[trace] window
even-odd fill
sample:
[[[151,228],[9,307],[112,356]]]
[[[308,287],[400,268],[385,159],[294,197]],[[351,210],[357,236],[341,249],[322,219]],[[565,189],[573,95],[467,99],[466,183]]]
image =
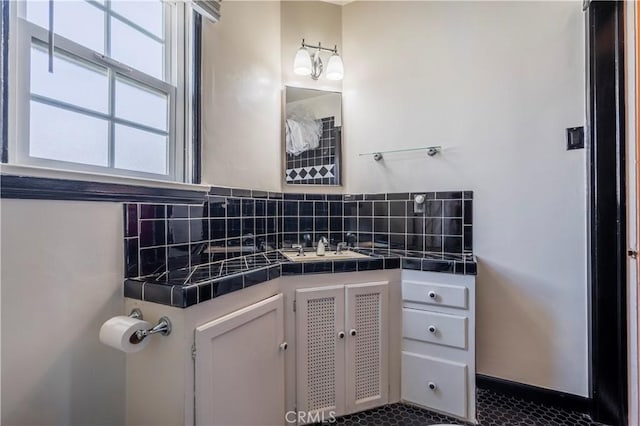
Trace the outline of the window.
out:
[[[192,130],[188,125],[191,107],[185,98],[192,69],[190,47],[192,13],[188,4],[181,1],[82,0],[54,2],[53,25],[54,33],[53,72],[49,72],[49,1],[31,1],[13,2],[11,31],[13,36],[12,46],[11,97],[14,128],[10,139],[9,158],[11,163],[158,179],[185,181],[191,170],[184,160],[190,157],[188,140]]]

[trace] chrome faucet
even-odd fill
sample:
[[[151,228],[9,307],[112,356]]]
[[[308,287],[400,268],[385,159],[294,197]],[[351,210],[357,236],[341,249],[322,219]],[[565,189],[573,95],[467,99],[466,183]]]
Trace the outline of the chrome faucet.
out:
[[[293,248],[298,250],[298,252],[297,256],[305,256],[304,248],[302,245],[298,244],[293,244],[292,247]]]

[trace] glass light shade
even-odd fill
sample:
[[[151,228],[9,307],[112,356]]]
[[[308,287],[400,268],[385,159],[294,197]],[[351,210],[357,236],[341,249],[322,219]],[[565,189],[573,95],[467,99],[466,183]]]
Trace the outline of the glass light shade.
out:
[[[329,59],[326,70],[326,75],[327,79],[332,80],[343,80],[344,70],[343,63],[340,57],[337,53],[334,53]]]
[[[295,56],[294,63],[294,73],[300,75],[310,75],[312,71],[312,64],[310,56],[308,51],[305,47],[301,47],[297,52]]]

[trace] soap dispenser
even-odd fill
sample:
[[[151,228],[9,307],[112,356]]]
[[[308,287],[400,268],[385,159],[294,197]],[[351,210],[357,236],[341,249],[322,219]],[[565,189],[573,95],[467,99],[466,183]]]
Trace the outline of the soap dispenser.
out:
[[[318,242],[316,252],[317,256],[325,256],[326,246],[328,243],[327,239],[325,237],[321,237]]]

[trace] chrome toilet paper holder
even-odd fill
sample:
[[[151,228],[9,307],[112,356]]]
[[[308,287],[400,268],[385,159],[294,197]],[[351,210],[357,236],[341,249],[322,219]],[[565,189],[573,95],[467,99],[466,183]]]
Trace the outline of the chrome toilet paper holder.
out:
[[[164,336],[169,336],[172,330],[172,325],[170,320],[167,316],[162,316],[159,320],[156,326],[150,329],[146,330],[137,330],[136,335],[137,339],[141,341],[148,336],[154,334],[159,333]],[[139,308],[135,308],[130,312],[129,317],[141,320],[143,320],[143,316],[142,312]]]

